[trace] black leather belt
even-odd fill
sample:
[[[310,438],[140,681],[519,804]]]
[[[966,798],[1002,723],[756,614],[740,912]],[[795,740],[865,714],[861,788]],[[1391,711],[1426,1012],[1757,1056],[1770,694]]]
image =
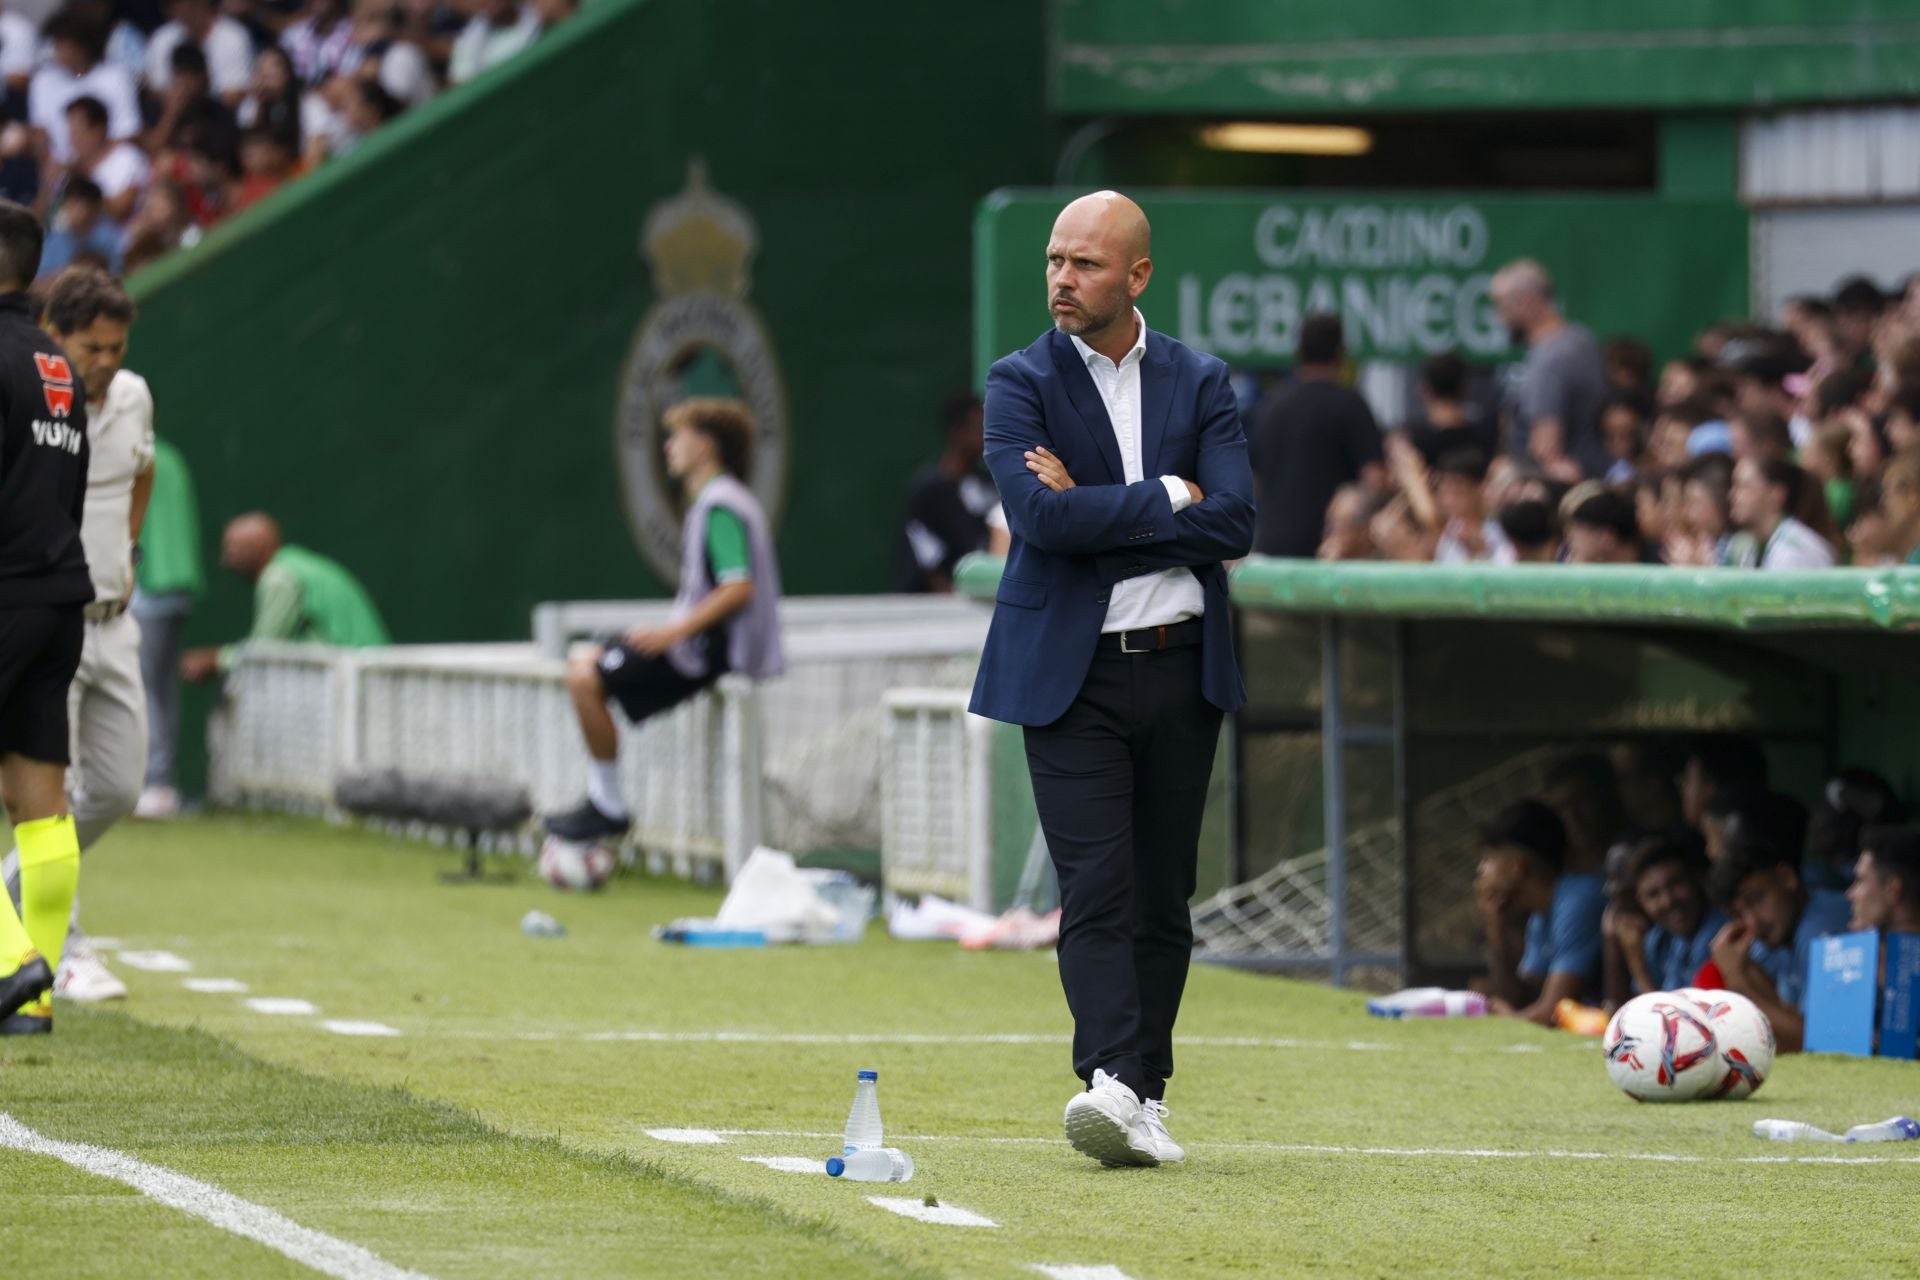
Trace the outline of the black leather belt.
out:
[[[1198,645],[1202,642],[1203,626],[1201,620],[1191,619],[1178,623],[1103,634],[1099,638],[1098,650],[1102,652],[1119,652],[1133,654],[1158,652],[1174,648]]]

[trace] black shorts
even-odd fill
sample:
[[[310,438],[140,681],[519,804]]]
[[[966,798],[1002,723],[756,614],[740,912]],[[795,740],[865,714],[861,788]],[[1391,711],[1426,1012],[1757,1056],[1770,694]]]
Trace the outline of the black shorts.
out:
[[[32,606],[0,610],[0,755],[17,754],[34,761],[64,766],[69,763],[68,691],[81,659],[84,635],[83,607],[79,606]]]
[[[686,677],[664,656],[654,657],[643,655],[625,644],[617,641],[605,645],[598,667],[605,696],[617,702],[629,720],[636,724],[688,700],[715,682],[718,670],[697,678]]]

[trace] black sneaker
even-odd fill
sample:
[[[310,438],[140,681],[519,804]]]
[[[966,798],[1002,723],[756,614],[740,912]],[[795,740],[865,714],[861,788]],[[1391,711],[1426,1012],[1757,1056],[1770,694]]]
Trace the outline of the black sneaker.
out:
[[[632,822],[628,816],[613,817],[600,810],[588,798],[572,809],[546,815],[543,821],[548,832],[558,838],[584,843],[595,839],[616,838],[625,835]]]
[[[52,1002],[50,996],[43,996],[21,1009],[0,1019],[0,1037],[24,1035],[49,1034],[53,1031]]]
[[[53,974],[45,959],[35,953],[14,972],[0,979],[0,1017],[11,1015],[52,989]]]

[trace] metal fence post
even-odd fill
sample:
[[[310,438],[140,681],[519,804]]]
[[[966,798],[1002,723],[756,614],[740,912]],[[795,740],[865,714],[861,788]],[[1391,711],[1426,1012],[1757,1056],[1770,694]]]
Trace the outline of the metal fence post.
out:
[[[1340,649],[1342,626],[1338,618],[1328,615],[1321,620],[1322,684],[1321,742],[1323,769],[1323,833],[1327,852],[1328,940],[1329,982],[1336,987],[1345,986],[1347,962],[1346,916],[1347,828],[1345,769],[1346,728],[1342,696],[1342,675]]]

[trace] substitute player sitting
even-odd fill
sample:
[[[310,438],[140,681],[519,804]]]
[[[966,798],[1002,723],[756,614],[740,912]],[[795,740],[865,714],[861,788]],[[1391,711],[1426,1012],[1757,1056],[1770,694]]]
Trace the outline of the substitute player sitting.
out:
[[[586,799],[573,809],[546,815],[547,830],[561,839],[581,841],[622,836],[632,822],[618,783],[618,731],[607,705],[611,699],[637,724],[691,698],[729,671],[759,679],[779,675],[784,668],[779,621],[779,573],[766,516],[746,482],[755,424],[745,404],[732,399],[697,397],[680,402],[664,414],[666,471],[677,481],[689,506],[683,523],[681,583],[666,627],[633,629],[611,644],[583,649],[568,660],[567,684],[590,756]]]

